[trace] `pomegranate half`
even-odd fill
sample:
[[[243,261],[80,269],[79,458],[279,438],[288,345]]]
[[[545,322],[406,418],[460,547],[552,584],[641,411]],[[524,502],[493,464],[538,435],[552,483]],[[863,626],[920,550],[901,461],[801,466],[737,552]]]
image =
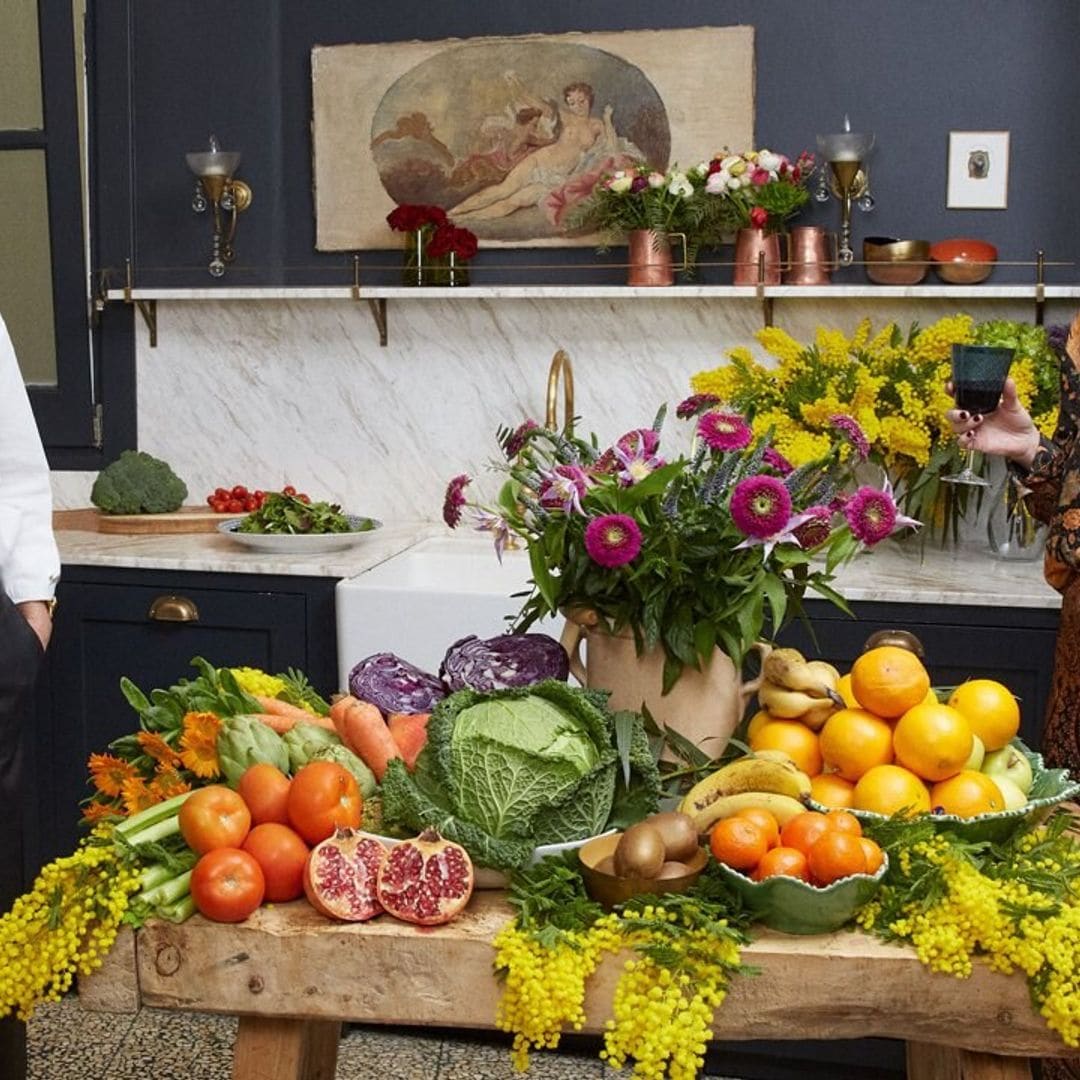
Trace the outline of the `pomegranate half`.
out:
[[[377,897],[378,874],[387,857],[387,850],[378,840],[362,836],[359,831],[340,827],[335,833],[314,847],[309,855],[304,872],[304,892],[312,906],[325,916],[345,921],[366,921],[384,910]]]
[[[422,925],[435,925],[449,922],[465,907],[472,893],[474,882],[473,866],[467,851],[459,845],[442,838],[436,830],[428,828],[417,838],[401,842],[393,847],[378,871],[377,900],[389,913],[402,920]]]

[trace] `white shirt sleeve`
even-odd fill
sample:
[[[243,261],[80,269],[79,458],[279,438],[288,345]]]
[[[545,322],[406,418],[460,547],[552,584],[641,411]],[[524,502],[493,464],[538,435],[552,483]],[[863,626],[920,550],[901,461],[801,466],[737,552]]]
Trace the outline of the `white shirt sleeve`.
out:
[[[60,561],[52,526],[52,497],[48,465],[11,340],[4,322],[0,317],[0,579],[3,589],[14,602],[52,599],[60,571]]]

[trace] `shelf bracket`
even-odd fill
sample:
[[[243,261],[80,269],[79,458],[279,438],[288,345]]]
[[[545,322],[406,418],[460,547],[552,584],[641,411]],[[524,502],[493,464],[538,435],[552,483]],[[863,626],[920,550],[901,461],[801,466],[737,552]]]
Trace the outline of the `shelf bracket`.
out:
[[[156,348],[158,343],[157,324],[157,299],[133,299],[132,293],[133,283],[131,260],[125,260],[126,268],[126,273],[124,289],[124,302],[128,304],[134,304],[138,310],[147,328],[149,335],[149,344],[150,348]]]
[[[378,330],[380,346],[386,347],[388,343],[387,310],[386,298],[377,298],[365,297],[361,296],[360,277],[360,264],[358,256],[353,256],[353,278],[352,291],[354,300],[367,299],[369,309]]]
[[[1045,252],[1040,248],[1036,254],[1035,314],[1035,323],[1040,326],[1044,325],[1045,311],[1045,285],[1044,281],[1045,265]]]

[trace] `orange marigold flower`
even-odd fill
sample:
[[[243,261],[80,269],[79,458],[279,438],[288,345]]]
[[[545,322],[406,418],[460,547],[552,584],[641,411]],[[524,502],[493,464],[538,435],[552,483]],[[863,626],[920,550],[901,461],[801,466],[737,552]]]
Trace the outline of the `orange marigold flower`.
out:
[[[148,788],[142,777],[134,776],[124,782],[122,792],[125,812],[129,817],[163,800]]]
[[[148,756],[158,762],[173,766],[179,764],[180,758],[174,749],[159,733],[146,731],[139,731],[136,736],[139,745]]]
[[[91,824],[121,815],[121,811],[116,807],[107,803],[92,800],[84,807],[82,815],[82,822]]]
[[[88,766],[93,784],[104,795],[115,798],[121,795],[124,783],[137,776],[135,768],[128,762],[113,755],[93,753],[88,760]]]
[[[156,771],[156,776],[149,786],[151,790],[158,794],[164,800],[191,790],[191,784],[184,779],[173,766],[159,765]]]
[[[215,714],[207,712],[189,712],[182,720],[182,733],[179,743],[181,749],[180,758],[183,765],[197,776],[204,779],[214,779],[220,775],[220,767],[216,749],[217,736],[221,721]]]

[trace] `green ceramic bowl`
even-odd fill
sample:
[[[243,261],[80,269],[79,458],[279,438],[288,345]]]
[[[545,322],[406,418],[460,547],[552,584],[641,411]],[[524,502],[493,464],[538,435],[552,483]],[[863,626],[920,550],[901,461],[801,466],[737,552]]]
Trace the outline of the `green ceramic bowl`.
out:
[[[932,819],[941,830],[952,832],[972,842],[1000,842],[1007,839],[1021,826],[1031,821],[1038,821],[1047,817],[1054,806],[1077,797],[1080,792],[1080,783],[1071,778],[1067,770],[1046,768],[1041,754],[1028,749],[1018,737],[1011,743],[1026,756],[1032,767],[1033,781],[1026,805],[1017,809],[967,818],[946,814],[931,814]],[[850,811],[866,825],[886,820],[886,816],[869,811],[854,810]],[[810,800],[810,808],[825,812],[828,808]]]
[[[803,935],[831,933],[849,922],[857,910],[874,896],[888,867],[887,859],[874,875],[860,874],[841,879],[822,889],[794,877],[776,876],[757,882],[724,864],[716,864],[724,879],[741,898],[746,908],[757,920],[778,931]]]

